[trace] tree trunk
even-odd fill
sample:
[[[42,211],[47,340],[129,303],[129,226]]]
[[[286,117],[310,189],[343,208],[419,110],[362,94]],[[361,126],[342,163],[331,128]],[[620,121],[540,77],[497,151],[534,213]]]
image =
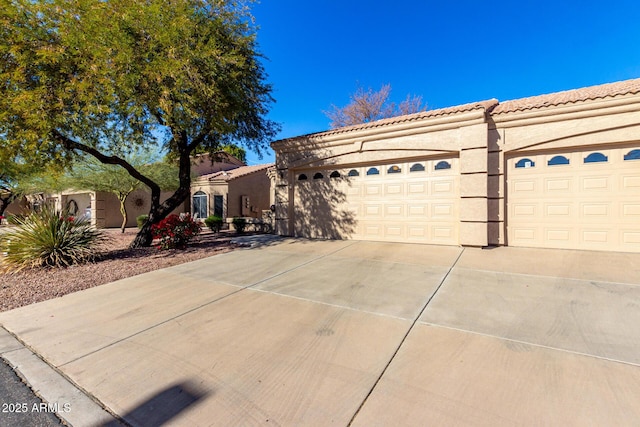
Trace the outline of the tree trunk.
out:
[[[150,246],[153,240],[151,230],[152,224],[148,219],[143,225],[133,241],[130,246],[130,248],[135,248],[146,247]]]
[[[8,207],[17,197],[15,194],[10,194],[9,196],[4,198],[0,198],[0,216],[3,216],[5,211]]]
[[[151,205],[148,219],[143,226],[130,246],[130,248],[137,248],[150,246],[153,240],[151,228],[155,224],[163,220],[189,196],[191,183],[191,159],[190,155],[197,145],[202,142],[204,134],[199,136],[189,143],[186,131],[181,131],[173,132],[173,137],[177,147],[179,156],[178,160],[179,164],[179,187],[173,194],[161,204],[160,201],[160,188],[156,183],[152,186],[145,182],[145,183],[151,190]]]
[[[5,211],[9,204],[8,199],[0,198],[0,216],[3,216]]]
[[[123,199],[120,195],[119,197],[120,203],[120,211],[123,218],[123,221],[121,227],[121,232],[125,234],[125,230],[128,219],[125,203],[126,201],[126,195]]]

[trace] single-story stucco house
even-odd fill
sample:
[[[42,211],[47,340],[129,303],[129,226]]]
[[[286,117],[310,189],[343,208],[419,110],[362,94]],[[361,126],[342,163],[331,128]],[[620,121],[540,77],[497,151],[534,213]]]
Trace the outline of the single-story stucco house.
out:
[[[502,102],[494,99],[398,117],[281,140],[271,143],[276,155],[276,167],[273,175],[275,198],[275,228],[278,235],[476,246],[505,245],[514,246],[640,252],[640,79],[631,80]]]
[[[201,218],[205,218],[210,215],[214,215],[224,218],[241,217],[262,218],[262,212],[269,209],[271,202],[270,192],[271,182],[267,174],[268,169],[274,164],[263,164],[265,165],[242,166],[233,169],[220,171],[200,176],[193,180],[191,187],[192,205],[192,214],[196,215]]]
[[[270,179],[267,175],[267,169],[274,164],[251,166],[247,166],[242,161],[231,155],[224,152],[218,152],[213,159],[207,154],[194,156],[192,163],[192,174],[191,197],[172,212],[177,213],[190,212],[202,219],[215,214],[224,218],[238,216],[260,218],[263,210],[268,210],[272,203]],[[44,193],[31,195],[11,204],[7,210],[7,214],[21,214],[40,204],[48,204],[58,209],[69,208],[72,214],[89,216],[94,225],[100,228],[113,228],[122,226],[122,217],[120,211],[120,202],[114,194],[109,192],[78,190],[70,189],[62,192],[50,194]],[[148,213],[150,206],[150,191],[140,189],[131,193],[125,203],[128,219],[126,227],[136,227],[136,216]],[[173,191],[162,191],[160,200],[164,200],[172,195]]]

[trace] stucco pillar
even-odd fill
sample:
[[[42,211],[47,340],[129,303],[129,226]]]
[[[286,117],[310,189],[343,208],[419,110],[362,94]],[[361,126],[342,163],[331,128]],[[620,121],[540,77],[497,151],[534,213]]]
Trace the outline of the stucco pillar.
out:
[[[94,226],[98,228],[106,228],[106,202],[104,197],[106,193],[102,192],[91,193],[91,221]]]
[[[504,156],[501,147],[501,143],[504,137],[494,128],[490,128],[488,142],[488,245],[505,245],[504,230],[504,211],[505,207],[504,192]]]
[[[289,170],[285,168],[283,169],[277,169],[275,180],[275,191],[274,195],[275,201],[275,230],[276,234],[286,236],[291,235],[289,226],[290,214],[289,209],[290,205],[289,182]]]
[[[471,126],[463,131],[462,138],[463,142],[460,154],[460,231],[460,244],[466,246],[488,246],[488,162],[487,125],[483,125]]]

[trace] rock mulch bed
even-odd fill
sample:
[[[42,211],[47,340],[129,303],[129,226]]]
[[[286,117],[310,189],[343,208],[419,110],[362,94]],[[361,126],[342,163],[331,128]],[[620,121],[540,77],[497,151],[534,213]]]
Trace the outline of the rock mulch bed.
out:
[[[128,249],[129,245],[135,237],[138,229],[127,229],[123,235],[120,230],[110,229],[105,230],[109,238],[103,254],[99,260],[93,263],[75,266],[63,269],[34,269],[12,274],[0,274],[0,312],[58,297],[71,293],[147,272],[188,262],[233,250],[237,246],[229,242],[232,236],[224,233],[217,235],[205,230],[194,240],[186,250],[159,250],[155,247],[135,249]]]

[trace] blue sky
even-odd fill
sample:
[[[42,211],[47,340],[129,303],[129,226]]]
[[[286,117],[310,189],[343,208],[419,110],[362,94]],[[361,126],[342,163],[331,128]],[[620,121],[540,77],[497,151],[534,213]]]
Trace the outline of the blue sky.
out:
[[[259,50],[268,58],[264,63],[276,101],[268,117],[283,126],[278,139],[326,130],[330,120],[323,114],[332,104],[344,106],[359,85],[376,90],[388,83],[392,86],[391,100],[399,102],[409,94],[422,96],[430,110],[494,98],[502,101],[640,77],[640,2],[623,0],[606,2],[582,1],[428,1],[330,0],[326,1],[264,0],[251,8],[259,28],[258,35]],[[248,164],[271,162],[275,156],[270,152],[260,160],[254,153],[248,153]]]

